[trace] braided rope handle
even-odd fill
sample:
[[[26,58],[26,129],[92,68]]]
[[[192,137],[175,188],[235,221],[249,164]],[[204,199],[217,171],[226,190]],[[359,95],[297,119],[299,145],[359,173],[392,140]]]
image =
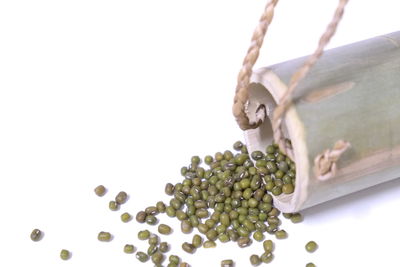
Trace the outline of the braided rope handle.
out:
[[[265,116],[261,118],[255,123],[250,123],[249,119],[246,114],[246,106],[249,100],[248,89],[252,73],[252,69],[258,57],[265,36],[268,28],[273,18],[275,8],[279,0],[270,0],[267,4],[265,9],[261,17],[259,24],[253,34],[251,43],[244,60],[243,65],[239,73],[233,107],[233,113],[240,128],[244,130],[256,128],[262,123]],[[316,50],[306,61],[300,69],[295,72],[291,78],[288,89],[281,98],[272,116],[272,125],[275,143],[279,144],[280,150],[294,160],[292,148],[288,146],[283,134],[282,123],[283,118],[292,103],[292,95],[297,86],[306,76],[313,66],[322,55],[325,48],[335,33],[338,25],[343,16],[345,7],[350,0],[339,0],[339,2],[332,19],[320,39]],[[344,152],[350,147],[350,143],[339,140],[332,149],[326,150],[315,158],[315,172],[319,177],[328,178],[334,176],[336,172],[336,163]]]
[[[259,55],[259,52],[262,46],[264,38],[266,34],[268,28],[273,18],[274,12],[275,7],[279,0],[270,0],[267,4],[263,13],[261,17],[258,25],[253,34],[250,46],[244,59],[242,67],[239,73],[233,107],[233,113],[239,126],[243,130],[256,128],[262,123],[262,119],[255,123],[250,123],[248,118],[245,112],[246,103],[248,102],[248,87],[250,82],[250,78],[252,74],[252,69]]]
[[[325,47],[329,42],[332,37],[335,33],[338,25],[342,18],[343,17],[344,9],[349,0],[340,0],[333,17],[319,41],[317,49],[315,51],[307,60],[299,70],[295,72],[291,78],[288,89],[281,98],[278,105],[274,111],[272,118],[272,126],[274,134],[274,139],[275,141],[283,152],[291,156],[292,152],[287,150],[291,149],[285,146],[285,140],[282,129],[282,121],[283,117],[288,109],[292,105],[292,100],[291,96],[301,80],[303,80],[312,67],[322,55]]]

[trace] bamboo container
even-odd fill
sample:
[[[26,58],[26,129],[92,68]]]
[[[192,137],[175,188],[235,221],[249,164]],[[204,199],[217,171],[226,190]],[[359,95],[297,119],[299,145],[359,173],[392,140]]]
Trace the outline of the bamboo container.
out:
[[[292,212],[297,211],[400,177],[400,32],[396,32],[326,51],[307,76],[299,85],[293,96],[293,103],[284,117],[284,126],[285,136],[291,140],[296,164],[296,186],[293,194],[275,197],[274,203],[282,212]],[[246,113],[250,120],[256,121],[256,111],[261,105],[265,105],[268,118],[258,128],[244,131],[249,153],[256,150],[265,151],[266,146],[272,142],[273,136],[270,119],[278,101],[286,90],[291,76],[305,61],[307,57],[303,57],[253,71],[249,88],[249,100]],[[337,173],[332,177],[324,177],[316,175],[314,163],[316,157],[334,145],[339,140],[345,140],[352,146],[344,152],[337,163]]]

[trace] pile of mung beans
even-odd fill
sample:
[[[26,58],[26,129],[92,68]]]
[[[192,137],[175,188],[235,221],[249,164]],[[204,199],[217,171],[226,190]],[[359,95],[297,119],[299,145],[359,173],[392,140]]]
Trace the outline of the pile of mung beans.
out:
[[[189,242],[185,242],[180,246],[184,252],[192,254],[199,248],[212,248],[217,246],[216,240],[222,243],[231,242],[236,242],[240,248],[251,246],[253,240],[263,243],[263,252],[249,256],[250,265],[254,266],[272,262],[274,257],[274,244],[272,240],[266,239],[266,235],[274,235],[278,239],[285,239],[288,235],[286,231],[280,228],[281,222],[280,216],[281,212],[274,207],[272,195],[291,194],[295,191],[296,175],[295,163],[288,157],[283,154],[275,144],[269,145],[264,152],[260,151],[255,151],[249,154],[245,145],[238,140],[233,146],[235,154],[229,150],[204,157],[205,166],[199,156],[193,156],[189,165],[181,168],[182,181],[175,184],[169,183],[165,184],[165,193],[172,197],[167,204],[161,201],[138,212],[135,218],[138,223],[145,223],[156,226],[159,222],[157,215],[164,213],[168,216],[179,220],[181,225],[181,231],[186,234],[191,234],[196,227],[200,234],[194,234]],[[190,264],[181,261],[180,257],[176,255],[166,255],[170,249],[170,244],[161,241],[158,235],[147,230],[140,230],[137,239],[148,242],[147,252],[136,251],[136,257],[141,262],[151,261],[156,266],[161,266],[165,259],[169,260],[168,267],[184,267]],[[128,194],[122,190],[115,198],[109,202],[109,209],[116,212],[128,199]],[[303,218],[300,213],[283,213],[284,217],[295,223],[301,222]],[[158,234],[165,235],[170,235],[174,230],[166,224],[158,224]],[[110,242],[113,237],[109,232],[98,232],[98,241]],[[31,239],[36,242],[42,238],[42,232],[36,228],[31,234]],[[95,194],[101,197],[105,195],[107,190],[102,184],[95,188]],[[318,246],[313,240],[304,245],[308,252],[314,252]],[[133,244],[126,244],[123,249],[124,253],[132,254],[137,250]],[[125,212],[120,215],[122,222],[126,223],[132,220],[131,213]],[[221,267],[229,267],[234,266],[234,261],[230,259],[221,260]],[[69,259],[71,254],[68,250],[62,250],[60,255],[63,260]],[[308,263],[307,267],[316,266],[312,263]]]

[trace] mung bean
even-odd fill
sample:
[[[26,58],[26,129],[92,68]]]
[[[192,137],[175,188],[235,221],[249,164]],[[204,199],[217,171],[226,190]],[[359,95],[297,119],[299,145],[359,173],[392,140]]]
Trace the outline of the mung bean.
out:
[[[119,210],[120,205],[116,202],[114,201],[110,201],[109,204],[109,209],[113,211],[115,211]]]
[[[104,242],[108,242],[112,240],[112,235],[108,232],[106,232],[102,231],[98,233],[98,240]]]
[[[229,259],[225,259],[227,260],[222,260],[221,263],[221,267],[233,267],[234,265],[234,264],[233,260]]]
[[[147,215],[144,211],[139,211],[136,216],[136,221],[140,223],[144,223]]]
[[[274,244],[272,240],[265,240],[263,243],[263,247],[265,252],[273,252],[274,248]]]
[[[136,258],[141,262],[147,262],[149,260],[149,256],[145,253],[140,251],[136,253]]]
[[[187,234],[191,233],[193,229],[192,225],[191,225],[189,220],[182,220],[181,223],[181,231],[186,234]]]
[[[208,240],[203,243],[203,248],[214,248],[216,247],[216,243],[215,242],[211,240]]]
[[[303,221],[303,216],[299,213],[293,213],[291,217],[290,218],[291,222],[294,223],[298,223]]]
[[[122,204],[126,203],[128,196],[126,192],[122,191],[120,192],[119,192],[115,198],[115,202],[116,202],[121,205]]]
[[[151,256],[158,251],[158,247],[154,244],[153,244],[149,246],[147,251],[147,255]]]
[[[31,240],[36,242],[41,240],[43,236],[43,235],[42,231],[38,229],[34,229],[31,233],[30,236]]]
[[[121,214],[121,218],[122,222],[126,222],[125,223],[130,221],[132,218],[132,217],[128,212],[124,212],[126,213]]]
[[[284,230],[279,230],[275,232],[275,235],[277,239],[283,239],[287,238],[288,235],[286,231]]]
[[[179,264],[180,260],[181,259],[177,256],[175,255],[171,255],[169,256],[169,260],[171,263],[178,264]]]
[[[174,191],[174,187],[173,184],[169,183],[167,183],[165,187],[165,193],[168,195],[172,196]]]
[[[102,185],[97,186],[94,190],[95,194],[100,197],[104,196],[106,192],[106,188]]]
[[[261,256],[260,258],[263,263],[268,263],[272,262],[272,261],[274,257],[272,253],[270,252],[264,252]]]
[[[125,253],[130,254],[134,253],[135,249],[135,248],[134,246],[130,244],[126,244],[124,247],[124,249],[123,249]]]
[[[254,254],[250,256],[250,261],[251,265],[256,266],[260,265],[261,264],[261,260],[259,256]]]
[[[192,245],[196,248],[198,248],[202,246],[203,240],[201,236],[197,234],[195,234],[192,239]]]
[[[195,252],[196,248],[194,247],[195,246],[187,242],[184,242],[182,245],[182,249],[186,252],[192,254]]]
[[[163,253],[165,253],[169,251],[170,247],[168,243],[166,242],[161,242],[159,245],[159,251]]]
[[[316,242],[314,241],[309,241],[305,246],[306,251],[310,252],[311,253],[315,252],[317,250],[318,246]]]
[[[153,215],[147,215],[145,220],[147,224],[152,225],[156,225],[158,222],[157,218]]]
[[[62,249],[60,253],[60,257],[62,260],[66,260],[70,259],[71,255],[71,254],[68,250]]]
[[[138,234],[138,239],[141,240],[145,240],[149,239],[150,235],[150,231],[148,230],[141,230],[143,231],[139,231]]]
[[[250,246],[252,242],[250,238],[248,237],[240,237],[237,241],[239,247],[242,248]]]
[[[171,234],[172,230],[173,229],[169,226],[165,224],[160,224],[158,227],[158,231],[160,234],[167,235]]]
[[[149,245],[157,245],[159,242],[159,237],[155,234],[151,234],[148,240]]]

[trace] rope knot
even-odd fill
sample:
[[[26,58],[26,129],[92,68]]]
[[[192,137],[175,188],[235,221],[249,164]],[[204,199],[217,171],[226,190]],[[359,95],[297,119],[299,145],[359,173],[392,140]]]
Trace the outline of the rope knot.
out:
[[[316,156],[314,163],[315,173],[316,177],[320,180],[326,180],[335,176],[337,169],[337,162],[342,154],[351,146],[350,143],[342,140],[338,140],[334,145],[332,149],[327,149],[322,153]]]

